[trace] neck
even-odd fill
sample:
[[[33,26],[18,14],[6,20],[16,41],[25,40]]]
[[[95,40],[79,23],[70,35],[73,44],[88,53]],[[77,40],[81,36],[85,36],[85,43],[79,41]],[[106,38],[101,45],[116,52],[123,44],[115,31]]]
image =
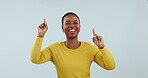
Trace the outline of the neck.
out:
[[[78,38],[74,38],[70,39],[72,38],[68,38],[67,37],[66,42],[65,44],[67,48],[71,49],[75,49],[79,47],[80,45],[80,41],[79,43]]]

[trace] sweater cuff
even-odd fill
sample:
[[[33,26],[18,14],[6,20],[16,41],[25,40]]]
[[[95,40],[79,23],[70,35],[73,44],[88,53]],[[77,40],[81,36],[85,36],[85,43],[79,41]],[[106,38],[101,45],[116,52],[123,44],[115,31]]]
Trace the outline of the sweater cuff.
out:
[[[36,42],[42,42],[43,40],[43,38],[37,36],[36,38]]]
[[[108,53],[109,52],[107,48],[104,46],[105,47],[99,50],[104,54]]]
[[[38,37],[37,35],[36,39],[43,40],[43,38],[42,37]]]

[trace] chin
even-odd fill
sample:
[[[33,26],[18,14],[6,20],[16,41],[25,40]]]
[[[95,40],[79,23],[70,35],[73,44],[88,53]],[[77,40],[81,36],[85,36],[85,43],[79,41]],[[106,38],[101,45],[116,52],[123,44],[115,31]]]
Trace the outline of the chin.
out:
[[[69,36],[66,38],[70,39],[74,39],[78,37],[76,36]]]

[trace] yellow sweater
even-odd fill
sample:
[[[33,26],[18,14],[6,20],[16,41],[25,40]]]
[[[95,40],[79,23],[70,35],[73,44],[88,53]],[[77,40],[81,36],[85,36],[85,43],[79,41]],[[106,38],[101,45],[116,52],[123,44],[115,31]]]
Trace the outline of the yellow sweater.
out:
[[[106,48],[105,46],[103,49],[99,49],[95,46],[90,43],[86,42],[81,42],[81,44],[79,48],[72,50],[74,49],[69,49],[65,46],[64,42],[58,42],[51,45],[47,47],[42,50],[41,49],[43,38],[41,38],[37,37],[31,53],[31,61],[36,64],[40,64],[44,63],[48,61],[52,61],[54,64],[56,68],[58,74],[58,78],[90,78],[90,66],[93,61],[97,63],[98,65],[107,70],[111,70],[115,68],[115,62],[112,56]]]

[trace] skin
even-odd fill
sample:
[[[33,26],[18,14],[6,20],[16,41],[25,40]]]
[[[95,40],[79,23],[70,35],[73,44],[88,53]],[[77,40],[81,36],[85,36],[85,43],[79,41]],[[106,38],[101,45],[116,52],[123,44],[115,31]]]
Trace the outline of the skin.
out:
[[[66,40],[65,44],[67,47],[67,48],[71,49],[75,49],[79,47],[80,46],[80,42],[78,40],[78,34],[80,31],[80,24],[78,18],[74,15],[71,14],[67,15],[64,19],[62,29],[66,36]],[[76,31],[76,33],[72,34],[69,33],[68,29],[75,29]]]
[[[44,18],[44,23],[40,24],[38,27],[38,37],[39,37],[43,38],[48,29],[48,26],[45,19]]]
[[[65,44],[67,48],[72,49],[77,49],[81,44],[81,42],[79,42],[78,37],[78,35],[80,31],[80,24],[78,19],[75,15],[71,14],[70,14],[66,16],[65,17],[63,21],[63,24],[62,29],[66,36],[66,40]],[[96,46],[100,49],[104,48],[105,44],[104,46],[104,42],[103,37],[96,34],[94,29],[91,31],[93,32],[93,36],[92,40]],[[48,29],[48,26],[45,19],[44,18],[44,23],[40,24],[38,27],[38,37],[39,37],[43,38]],[[71,33],[67,30],[71,30],[69,29],[74,29],[77,31],[75,33]]]
[[[105,45],[104,46],[104,42],[103,37],[96,34],[94,29],[92,30],[94,38],[93,36],[92,40],[96,46],[100,49],[103,49]]]

